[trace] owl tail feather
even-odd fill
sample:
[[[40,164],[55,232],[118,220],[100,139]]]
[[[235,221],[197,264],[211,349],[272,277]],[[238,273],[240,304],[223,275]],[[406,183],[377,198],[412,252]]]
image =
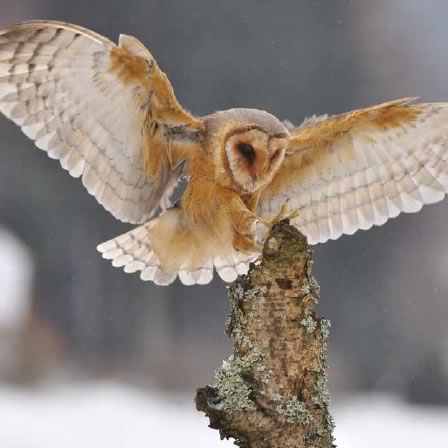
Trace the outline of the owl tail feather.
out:
[[[140,278],[145,281],[152,281],[158,285],[168,285],[175,281],[177,275],[183,284],[188,285],[198,284],[203,285],[210,283],[213,277],[213,267],[215,267],[220,277],[227,282],[233,282],[239,274],[246,274],[249,264],[256,256],[248,255],[234,251],[224,257],[220,256],[212,257],[196,269],[187,271],[181,268],[175,271],[168,271],[164,269],[157,255],[153,250],[150,243],[151,230],[158,218],[156,218],[122,235],[98,245],[97,250],[102,253],[103,258],[112,260],[112,266],[121,267],[128,273],[140,272]]]

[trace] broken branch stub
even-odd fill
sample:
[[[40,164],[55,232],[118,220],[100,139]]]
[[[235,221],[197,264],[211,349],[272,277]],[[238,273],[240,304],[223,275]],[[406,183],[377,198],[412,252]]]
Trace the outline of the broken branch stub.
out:
[[[196,399],[197,409],[204,412],[210,418],[210,427],[219,430],[222,438],[235,438],[235,444],[243,448],[330,448],[333,444],[333,421],[329,413],[329,395],[327,384],[325,353],[330,324],[328,320],[316,316],[313,311],[318,301],[319,287],[311,274],[312,254],[304,236],[285,220],[274,226],[264,246],[261,262],[257,265],[252,265],[247,275],[242,276],[233,283],[229,290],[230,314],[226,327],[226,333],[234,338],[233,353],[216,374],[217,385],[198,389]]]

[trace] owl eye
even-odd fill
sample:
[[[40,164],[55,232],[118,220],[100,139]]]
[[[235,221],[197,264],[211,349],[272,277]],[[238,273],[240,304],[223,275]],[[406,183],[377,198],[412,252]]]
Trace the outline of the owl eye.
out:
[[[245,143],[241,143],[239,144],[238,145],[238,150],[243,157],[251,164],[252,164],[255,158],[255,151],[252,145],[250,144]]]

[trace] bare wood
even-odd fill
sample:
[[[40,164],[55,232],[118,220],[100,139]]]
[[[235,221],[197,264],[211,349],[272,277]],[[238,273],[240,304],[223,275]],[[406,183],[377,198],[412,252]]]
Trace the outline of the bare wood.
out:
[[[240,277],[231,287],[229,293],[231,311],[226,330],[227,334],[235,338],[233,354],[216,374],[217,386],[198,389],[196,399],[197,409],[204,412],[210,418],[210,427],[219,430],[222,438],[234,438],[237,445],[243,448],[329,448],[333,446],[333,421],[328,411],[329,395],[327,384],[325,351],[330,324],[328,320],[316,316],[313,310],[318,302],[319,288],[311,273],[312,255],[304,236],[287,222],[283,221],[274,226],[264,246],[262,260],[258,266],[252,265],[248,275]]]

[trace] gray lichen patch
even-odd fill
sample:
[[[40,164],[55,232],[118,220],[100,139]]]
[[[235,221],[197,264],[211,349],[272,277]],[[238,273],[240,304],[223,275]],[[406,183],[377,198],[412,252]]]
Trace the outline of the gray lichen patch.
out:
[[[249,374],[255,366],[258,371],[262,370],[262,378],[269,373],[264,371],[262,362],[263,358],[262,354],[249,342],[252,347],[251,351],[243,357],[232,355],[229,360],[224,362],[222,367],[216,373],[217,384],[216,384],[218,395],[222,402],[224,409],[232,412],[239,411],[254,411],[256,408],[255,403],[251,400],[250,395],[252,391],[251,385],[243,378]]]
[[[333,417],[328,413],[325,416],[325,426],[321,427],[318,428],[317,433],[318,436],[323,437],[330,435],[330,441],[333,442],[334,440],[333,433],[335,429],[335,422]],[[333,443],[331,446],[334,447]]]
[[[302,297],[303,302],[305,311],[309,312],[313,308],[318,304],[319,295],[315,290],[313,283],[314,279],[312,278],[307,278],[303,281],[302,285],[299,290]]]
[[[252,317],[248,315],[244,316],[242,310],[244,302],[247,302],[255,299],[263,301],[266,288],[260,287],[251,287],[250,283],[247,280],[247,276],[241,276],[238,282],[235,283],[229,290],[230,312],[229,316],[226,322],[226,334],[235,338],[237,345],[239,341],[238,335],[241,334],[241,329],[245,324],[245,319]],[[252,306],[255,310],[256,307],[256,301],[254,301]]]
[[[322,408],[327,407],[330,403],[330,395],[328,387],[328,380],[327,376],[325,372],[321,372],[316,382],[315,387],[315,392],[312,398],[313,403],[317,405]]]
[[[308,316],[308,317],[304,319],[300,322],[303,327],[304,327],[306,332],[310,334],[315,332],[313,331],[315,331],[317,327],[317,323],[316,322],[313,318],[312,316]]]
[[[256,408],[254,402],[250,400],[249,396],[252,391],[250,387],[244,381],[241,376],[242,375],[237,374],[224,365],[216,374],[218,395],[222,401],[223,409],[227,411],[254,411]]]
[[[310,283],[305,282],[300,289],[300,291],[303,295],[307,295],[311,293]]]
[[[263,294],[266,292],[266,288],[264,287],[253,287],[246,291],[245,295],[245,299],[248,301],[254,299],[261,299],[263,298]]]
[[[240,321],[242,317],[240,308],[240,304],[244,299],[244,289],[240,282],[238,282],[232,286],[229,290],[230,313],[225,325],[226,333],[230,336],[237,338],[237,334],[240,330],[241,325]]]
[[[285,418],[287,422],[292,424],[297,423],[303,425],[308,425],[314,421],[313,417],[306,407],[305,403],[301,401],[296,397],[293,398],[284,403],[282,403],[276,406],[276,411]]]
[[[318,295],[320,291],[320,286],[316,280],[313,276],[311,276],[310,281],[310,286],[313,291],[313,295],[314,294]]]
[[[321,333],[323,338],[326,339],[328,338],[330,333],[331,323],[328,319],[323,318],[322,317],[320,321],[320,325]]]
[[[331,414],[327,413],[325,419],[326,417],[327,429],[329,433],[333,433],[334,430],[336,425],[334,419]]]

